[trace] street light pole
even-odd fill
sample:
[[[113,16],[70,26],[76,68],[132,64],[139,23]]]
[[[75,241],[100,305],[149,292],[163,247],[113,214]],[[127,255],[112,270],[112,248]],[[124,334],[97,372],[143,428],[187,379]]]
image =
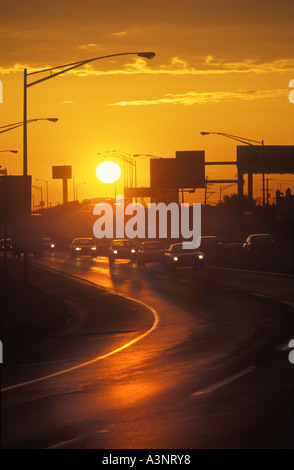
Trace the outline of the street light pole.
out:
[[[263,207],[265,207],[265,183],[264,162],[264,140],[258,141],[241,137],[238,136],[225,133],[217,132],[205,132],[203,131],[199,133],[204,136],[207,135],[218,135],[223,136],[247,145],[252,147],[256,147],[255,146],[254,144],[258,144],[262,146],[262,189]]]
[[[72,63],[49,68],[28,73],[26,67],[24,70],[24,84],[23,89],[24,93],[23,104],[23,176],[27,175],[28,160],[27,149],[27,123],[28,125],[27,116],[27,89],[32,86],[55,77],[59,75],[94,61],[97,60],[118,56],[129,55],[136,55],[147,59],[151,59],[155,56],[155,52],[131,52],[127,53],[112,54],[105,56],[97,57]],[[28,254],[26,249],[24,249],[24,282],[28,283]],[[40,79],[38,79],[28,83],[28,76],[35,75],[48,72],[48,75]],[[26,245],[26,232],[27,216],[25,213],[24,240],[24,245]]]
[[[23,114],[23,175],[27,177],[27,69],[24,69],[24,93]]]
[[[48,181],[44,179],[36,179],[36,181],[42,181],[46,183],[46,205],[48,209],[49,205],[48,200],[49,202],[48,193]]]
[[[116,158],[120,159],[124,161],[124,184],[126,187],[126,181],[128,186],[128,182],[130,179],[130,187],[133,187],[133,172],[135,175],[135,187],[137,187],[137,177],[136,162],[133,157],[135,157],[135,155],[131,156],[133,155],[127,153],[115,150],[110,150],[112,151],[107,151],[103,153],[97,153],[97,155],[102,155],[106,156],[106,154],[111,154]],[[126,162],[129,166],[129,174],[126,175],[125,166]],[[129,180],[128,178],[129,175]]]
[[[107,55],[79,61],[78,62],[70,63],[50,68],[40,70],[28,73],[26,68],[24,71],[24,85],[23,114],[24,118],[23,141],[23,174],[26,175],[27,173],[27,88],[42,82],[50,79],[74,69],[94,61],[119,56],[132,55],[136,55],[143,58],[150,59],[154,58],[155,54],[154,52],[127,52],[125,53],[120,53]],[[30,76],[45,72],[49,72],[49,75],[46,76],[28,83],[28,76]],[[57,71],[53,73],[56,69]]]

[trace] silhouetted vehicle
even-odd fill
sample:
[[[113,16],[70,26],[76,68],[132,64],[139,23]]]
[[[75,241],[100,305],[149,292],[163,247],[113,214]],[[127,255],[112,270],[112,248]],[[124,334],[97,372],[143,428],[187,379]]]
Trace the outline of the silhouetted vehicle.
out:
[[[112,264],[114,263],[115,259],[126,259],[131,261],[135,261],[136,253],[136,249],[128,239],[115,239],[117,240],[113,240],[108,250],[108,253],[109,263]]]
[[[47,237],[43,238],[43,251],[51,252],[52,253],[54,252],[56,247],[55,244],[51,238]]]
[[[160,242],[156,241],[151,241],[149,242],[144,242],[142,243],[137,251],[136,256],[137,263],[142,266],[144,266],[146,262],[147,263],[152,262],[163,262],[163,258],[165,250],[165,249],[164,245]]]
[[[74,258],[77,256],[90,256],[94,259],[97,255],[97,246],[93,239],[91,238],[74,238],[69,247],[70,252],[70,256]]]
[[[270,234],[250,234],[243,245],[243,249],[250,252],[253,251],[253,252],[264,251],[272,251],[276,248],[276,243],[273,238]]]
[[[187,242],[177,243],[172,245],[166,250],[165,250],[163,262],[166,270],[173,270],[179,267],[188,266],[192,266],[198,268],[205,269],[205,254],[197,248],[193,243]]]
[[[11,238],[8,238],[4,239],[4,238],[0,240],[0,252],[5,252],[5,248],[7,252],[14,252],[14,244]]]
[[[200,248],[204,250],[220,249],[223,248],[224,244],[222,239],[216,236],[201,236],[199,241],[199,239],[198,238],[197,242],[200,241],[199,249]]]

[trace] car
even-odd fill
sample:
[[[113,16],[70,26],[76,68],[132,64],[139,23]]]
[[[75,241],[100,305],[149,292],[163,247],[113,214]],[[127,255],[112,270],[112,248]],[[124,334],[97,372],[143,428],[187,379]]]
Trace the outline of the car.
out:
[[[265,234],[261,233],[263,234],[252,234],[248,236],[244,244],[243,245],[243,249],[250,252],[266,251],[270,251],[274,250],[276,246],[276,242],[275,241],[271,235],[266,233]]]
[[[188,266],[192,266],[197,268],[204,269],[205,267],[205,254],[198,249],[196,245],[190,242],[183,242],[170,245],[170,247],[166,250],[165,250],[163,262],[166,270],[173,270],[179,267]]]
[[[0,240],[0,252],[5,252],[5,248],[7,252],[14,252],[14,244],[11,238],[4,238]]]
[[[113,240],[108,250],[108,253],[109,263],[112,264],[115,262],[115,259],[126,259],[131,261],[131,262],[135,261],[136,255],[136,250],[132,243],[127,239],[117,239]]]
[[[51,252],[52,253],[54,252],[56,247],[55,244],[51,238],[47,237],[43,238],[43,251]]]
[[[212,250],[219,249],[223,248],[224,244],[223,245],[223,240],[217,236],[202,236],[197,240],[197,244],[200,243],[199,246],[200,247],[205,251],[208,250]]]
[[[90,256],[94,258],[97,256],[97,246],[93,239],[91,238],[77,238],[73,239],[70,246],[69,247],[71,257],[82,256],[87,255],[85,256]]]
[[[136,258],[137,262],[140,266],[144,266],[146,264],[144,263],[153,262],[163,262],[163,258],[165,250],[165,246],[160,242],[156,241],[147,241],[149,242],[144,242],[140,244],[138,251],[137,249]]]

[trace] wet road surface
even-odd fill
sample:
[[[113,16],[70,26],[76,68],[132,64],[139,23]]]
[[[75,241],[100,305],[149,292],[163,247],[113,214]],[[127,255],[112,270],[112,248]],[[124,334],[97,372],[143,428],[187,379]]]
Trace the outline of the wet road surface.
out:
[[[289,363],[287,348],[279,348],[294,334],[292,296],[293,279],[259,276],[259,284],[253,275],[226,271],[184,269],[166,273],[160,265],[147,265],[146,269],[127,262],[117,262],[111,269],[106,258],[70,259],[66,252],[32,262],[30,273],[32,281],[66,301],[74,313],[63,333],[50,339],[36,359],[11,366],[2,383],[2,444],[4,448],[165,449],[281,447],[293,447],[293,389],[294,365]],[[111,301],[113,292],[119,293],[119,310]]]

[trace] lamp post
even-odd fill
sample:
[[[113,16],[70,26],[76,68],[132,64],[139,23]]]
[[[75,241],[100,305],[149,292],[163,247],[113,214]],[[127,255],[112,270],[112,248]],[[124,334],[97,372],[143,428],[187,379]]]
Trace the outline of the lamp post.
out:
[[[155,155],[147,154],[134,154],[133,157],[136,158],[144,156],[146,157],[153,158],[163,158]]]
[[[103,153],[97,153],[97,155],[108,156],[105,154],[112,154],[114,158],[115,157],[124,161],[124,186],[126,187],[128,184],[129,179],[130,179],[130,184],[132,188],[133,186],[133,181],[132,174],[133,176],[133,171],[134,169],[135,177],[135,188],[137,185],[137,180],[136,163],[133,158],[132,155],[127,153],[115,150],[110,150],[112,151],[107,151]],[[125,163],[127,163],[130,167],[132,171],[130,172],[129,173],[130,178],[129,178],[125,171]]]
[[[207,132],[203,131],[199,133],[204,136],[207,135],[218,135],[226,137],[230,139],[235,140],[241,143],[243,143],[252,147],[256,147],[255,146],[254,144],[258,144],[262,146],[262,189],[263,207],[265,207],[265,183],[264,162],[264,141],[258,141],[251,139],[244,138],[239,136],[229,134],[220,132]],[[250,176],[251,183],[252,185],[252,172]]]
[[[32,187],[38,190],[40,190],[41,194],[40,204],[40,208],[42,208],[43,195],[42,197],[43,191],[42,186],[40,186],[32,185]]]
[[[26,68],[24,69],[23,92],[23,175],[27,176],[28,161],[27,142],[27,125],[29,122],[27,118],[27,89],[30,87],[60,75],[74,69],[94,61],[118,56],[129,55],[136,55],[147,59],[151,59],[155,56],[155,52],[130,52],[126,53],[121,53],[108,55],[79,61],[45,69],[39,70],[32,72],[28,72]],[[24,249],[24,278],[25,284],[28,280],[28,254],[26,249]],[[34,81],[29,82],[29,77],[35,76],[39,74],[43,74],[48,73],[45,77],[33,80]],[[24,227],[24,232],[26,232],[26,227]],[[26,238],[26,234],[24,234],[24,238]]]
[[[128,52],[124,53],[120,53],[97,57],[76,62],[40,70],[28,73],[26,68],[24,71],[24,82],[23,87],[24,91],[23,108],[23,121],[24,125],[23,134],[23,174],[27,176],[27,122],[28,124],[27,115],[27,89],[30,87],[42,82],[50,79],[74,69],[94,61],[113,57],[117,56],[132,55],[136,55],[147,59],[151,59],[155,56],[155,52]],[[33,81],[29,83],[28,81],[28,77],[42,73],[46,73],[47,71],[49,74],[42,78]]]
[[[48,200],[49,202],[48,193],[48,181],[44,179],[36,179],[36,181],[42,181],[46,183],[46,204],[47,208],[49,207],[49,203]]]

